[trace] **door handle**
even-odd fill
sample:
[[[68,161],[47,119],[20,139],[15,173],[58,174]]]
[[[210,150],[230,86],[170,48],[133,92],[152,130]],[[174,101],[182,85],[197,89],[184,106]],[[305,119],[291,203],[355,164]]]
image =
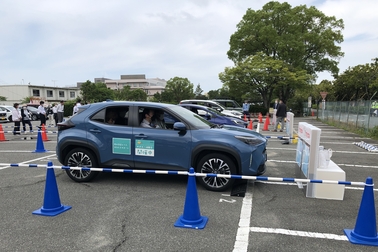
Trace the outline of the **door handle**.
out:
[[[147,136],[148,135],[140,134],[138,135],[137,135],[134,137],[141,138],[146,138]]]
[[[101,131],[97,129],[91,129],[88,131],[95,133],[101,133]]]

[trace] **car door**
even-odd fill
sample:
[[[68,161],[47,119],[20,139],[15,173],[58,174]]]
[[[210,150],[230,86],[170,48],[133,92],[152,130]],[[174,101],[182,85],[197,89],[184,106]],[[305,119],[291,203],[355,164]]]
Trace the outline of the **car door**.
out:
[[[179,131],[172,129],[151,128],[135,127],[133,129],[133,148],[135,167],[141,169],[172,170],[188,170],[190,167],[191,153],[192,139],[190,130],[188,130],[184,133],[180,133]],[[181,121],[169,112],[169,111],[165,110],[164,114],[164,118],[177,122]],[[143,110],[143,108],[139,107],[139,112]]]
[[[133,137],[132,132],[132,127],[128,125],[129,106],[110,106],[99,111],[89,118],[87,124],[87,138],[89,143],[96,145],[100,155],[100,161],[102,165],[106,167],[127,168],[135,167],[134,166],[133,154],[131,150]],[[113,111],[118,116],[115,118],[109,118],[109,116]]]

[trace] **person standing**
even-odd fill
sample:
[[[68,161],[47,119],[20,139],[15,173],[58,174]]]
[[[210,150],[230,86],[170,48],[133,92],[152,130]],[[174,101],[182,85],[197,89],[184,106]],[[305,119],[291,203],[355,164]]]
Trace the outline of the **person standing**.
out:
[[[18,103],[14,103],[14,110],[12,110],[12,120],[14,123],[13,135],[20,134],[20,128],[21,114],[18,108],[19,104]]]
[[[32,131],[32,127],[31,120],[30,116],[29,111],[28,111],[26,106],[23,106],[21,112],[23,128],[23,131],[26,132],[26,124],[28,124],[30,129],[30,131]]]
[[[273,117],[272,124],[275,125],[277,120],[276,114],[278,106],[278,99],[276,99],[274,104],[273,107]]]
[[[287,110],[286,105],[282,102],[284,101],[280,100],[278,105],[276,114],[277,120],[277,122],[274,127],[274,132],[277,132],[277,128],[279,123],[281,123],[281,127],[280,132],[283,132],[284,127],[284,123],[286,116]]]
[[[74,115],[78,112],[80,105],[81,107],[81,102],[80,104],[81,100],[79,99],[78,99],[76,104],[75,105],[73,109],[73,115]]]
[[[243,104],[242,109],[243,107],[243,114],[245,115],[249,115],[250,103],[249,105],[248,101],[245,101]]]
[[[59,106],[58,104],[57,109],[58,123],[59,123],[63,122],[64,114],[64,102],[65,101],[61,100]]]
[[[58,122],[57,109],[57,104],[53,104],[52,110],[53,112],[53,118],[55,122],[55,126],[57,126]]]
[[[40,116],[40,126],[45,125],[46,125],[46,112],[44,106],[44,101],[40,101],[40,106],[38,108],[38,112]]]

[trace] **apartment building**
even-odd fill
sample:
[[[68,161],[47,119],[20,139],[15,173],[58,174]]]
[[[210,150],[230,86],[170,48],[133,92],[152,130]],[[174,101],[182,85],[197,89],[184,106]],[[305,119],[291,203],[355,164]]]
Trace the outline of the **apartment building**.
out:
[[[13,105],[13,103],[22,101],[27,97],[31,97],[31,101],[34,103],[38,103],[42,100],[48,104],[49,103],[57,102],[61,100],[73,100],[80,96],[80,88],[76,87],[57,87],[49,86],[27,85],[0,85],[0,96],[6,97],[7,101],[1,101],[0,103],[6,105]]]

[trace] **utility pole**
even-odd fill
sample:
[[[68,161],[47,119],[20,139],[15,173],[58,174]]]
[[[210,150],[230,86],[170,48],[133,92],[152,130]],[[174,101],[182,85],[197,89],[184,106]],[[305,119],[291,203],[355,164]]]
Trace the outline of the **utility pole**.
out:
[[[55,83],[57,80],[52,80],[53,84],[54,82],[54,88],[56,86]]]

